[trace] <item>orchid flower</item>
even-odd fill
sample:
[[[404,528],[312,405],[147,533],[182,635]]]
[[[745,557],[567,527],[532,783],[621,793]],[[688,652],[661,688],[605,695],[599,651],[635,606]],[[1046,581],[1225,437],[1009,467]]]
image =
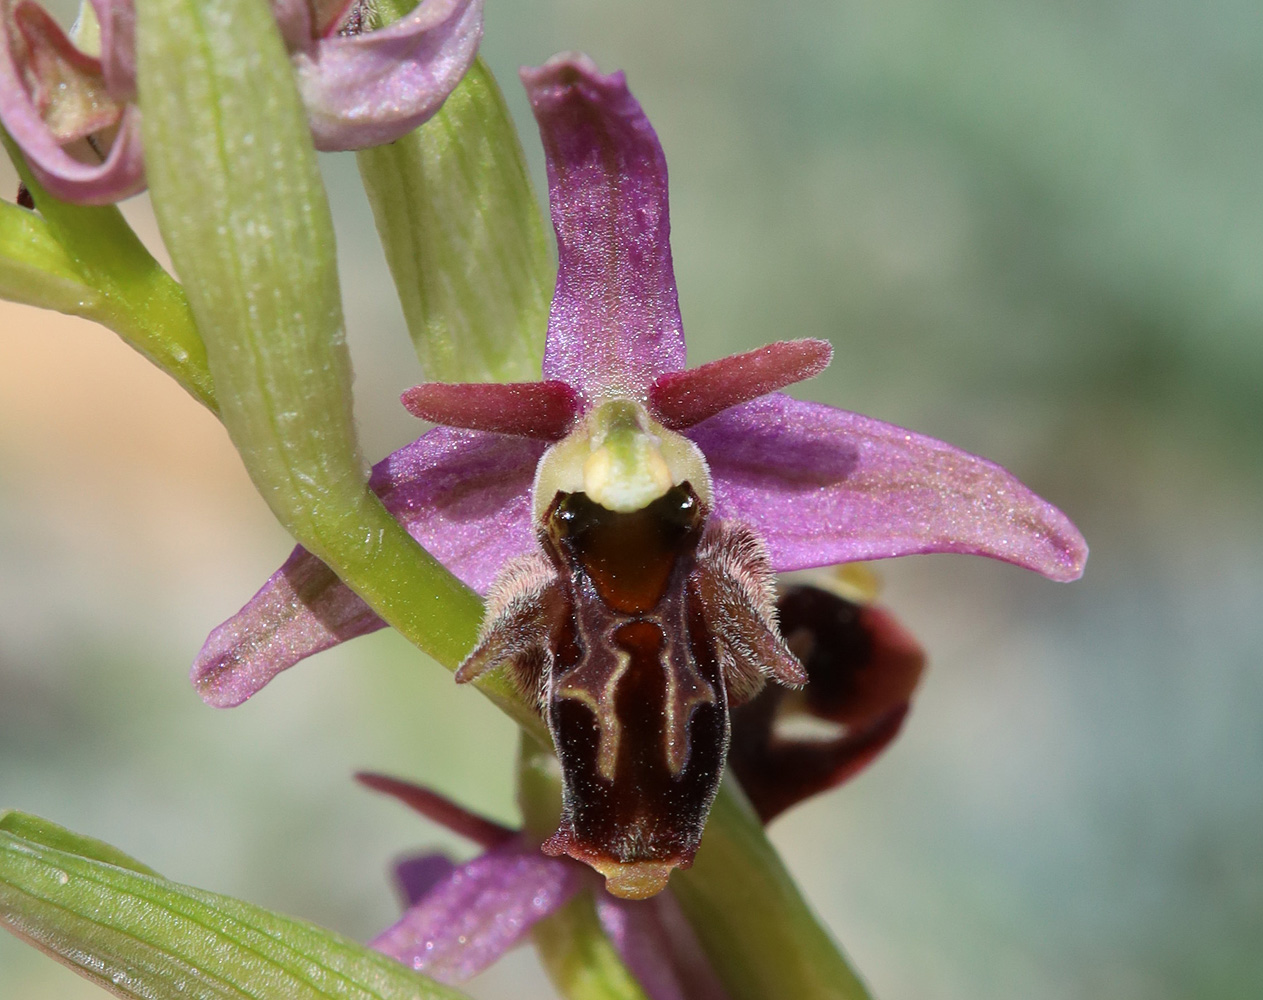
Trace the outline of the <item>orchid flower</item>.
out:
[[[94,0],[83,10],[76,33],[84,48],[75,47],[48,13],[30,0],[0,0],[0,121],[20,147],[37,178],[55,197],[94,205],[120,200],[145,188],[136,92],[133,10],[125,0]]]
[[[37,178],[56,198],[93,205],[119,201],[145,188],[135,70],[134,12],[131,0],[90,0],[83,10],[71,41],[46,11],[31,0],[0,0],[0,120],[20,147]],[[290,55],[317,148],[324,150],[356,149],[394,141],[433,115],[473,62],[482,31],[482,0],[422,0],[412,12],[386,27],[368,31],[361,0],[273,0],[273,12]]]
[[[423,384],[403,395],[410,412],[441,425],[377,465],[370,485],[415,538],[488,602],[480,642],[456,674],[462,682],[503,667],[542,712],[562,766],[562,822],[542,850],[579,859],[606,875],[609,892],[634,899],[660,892],[673,868],[691,865],[728,754],[731,709],[755,697],[768,679],[793,687],[809,678],[777,627],[773,572],[918,553],[951,552],[990,556],[1066,581],[1081,575],[1088,550],[1069,519],[1000,467],[944,443],[858,414],[782,395],[779,389],[820,372],[831,349],[816,339],[784,342],[689,369],[686,364],[669,241],[666,165],[657,137],[621,74],[605,76],[584,56],[565,55],[521,74],[543,139],[560,261],[540,382],[511,384]],[[211,634],[192,670],[203,699],[220,707],[239,704],[304,656],[383,626],[381,621],[317,559],[300,548],[241,611]],[[874,698],[887,709],[901,702],[876,684]],[[900,684],[916,681],[906,664]]]
[[[558,912],[581,892],[592,891],[598,920],[623,962],[651,1000],[723,1000],[727,995],[670,891],[637,902],[605,892],[586,869],[572,859],[543,856],[530,836],[481,817],[428,789],[380,774],[359,774],[359,782],[388,795],[483,848],[483,854],[459,866],[438,853],[407,858],[394,871],[408,908],[399,921],[373,940],[370,946],[442,982],[458,986],[522,941],[538,922]],[[803,713],[847,725],[848,733],[833,740],[776,735],[773,720],[786,721],[786,688],[773,684],[734,714],[730,759],[752,803],[765,822],[799,801],[850,778],[872,760],[897,733],[925,659],[919,647],[885,611],[856,603],[814,586],[788,586],[777,603],[781,626],[793,648],[800,652],[810,680],[795,696]]]

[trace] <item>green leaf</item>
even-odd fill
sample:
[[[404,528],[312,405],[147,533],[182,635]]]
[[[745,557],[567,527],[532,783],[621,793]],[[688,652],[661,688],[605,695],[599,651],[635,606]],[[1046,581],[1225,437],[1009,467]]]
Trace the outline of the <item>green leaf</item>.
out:
[[[483,610],[479,598],[415,543],[370,491],[353,424],[350,361],[346,350],[332,226],[304,112],[269,5],[253,0],[144,0],[137,3],[138,76],[148,177],[160,227],[205,341],[221,407],[221,416],[255,484],[281,523],[392,625],[440,662],[456,665],[473,643]]]
[[[18,148],[2,129],[0,137],[39,210],[39,216],[11,204],[0,205],[0,297],[89,318],[115,331],[122,339],[177,380],[197,400],[215,411],[215,394],[204,347],[181,287],[147,250],[115,206],[82,206],[60,201],[45,191],[28,169]]]
[[[765,1000],[770,997],[791,997],[795,1000],[868,1000],[870,994],[850,966],[836,941],[806,903],[743,793],[729,775],[721,786],[693,867],[673,874],[671,883],[675,895],[733,1000]]]
[[[394,143],[360,151],[358,162],[411,336],[427,379],[450,381],[526,381],[539,379],[554,273],[543,217],[531,186],[522,149],[502,95],[488,67],[480,58],[433,119]],[[397,16],[413,6],[411,0],[385,0],[387,13]]]
[[[75,833],[45,819],[16,811],[0,812],[0,832],[6,832],[31,843],[156,877],[161,877],[157,872],[114,847],[96,839]]]
[[[139,1000],[437,1000],[456,1000],[463,996],[363,946],[313,925],[288,918],[231,898],[188,887],[158,877],[113,848],[30,816],[10,813],[0,819],[0,924],[85,977],[119,996]]]

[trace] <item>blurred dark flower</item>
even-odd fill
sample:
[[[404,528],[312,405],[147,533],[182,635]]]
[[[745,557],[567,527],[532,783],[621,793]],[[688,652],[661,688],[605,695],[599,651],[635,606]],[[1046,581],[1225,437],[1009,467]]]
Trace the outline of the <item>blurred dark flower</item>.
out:
[[[0,0],[0,121],[19,146],[38,180],[56,197],[80,203],[98,204],[118,201],[145,188],[135,70],[134,8],[131,0],[88,0],[75,29],[77,48],[44,9],[30,0]],[[292,61],[317,148],[327,150],[354,149],[394,141],[433,115],[473,62],[482,31],[482,0],[422,0],[412,12],[379,30],[364,31],[362,0],[273,0],[273,10]]]
[[[918,643],[888,612],[817,587],[792,584],[783,590],[777,602],[779,626],[787,644],[806,670],[807,683],[799,690],[769,684],[752,700],[733,711],[729,764],[765,824],[801,800],[845,782],[873,761],[898,734],[910,706],[911,697],[924,669],[925,655]]]
[[[1065,581],[1081,575],[1087,547],[1069,520],[998,466],[939,441],[833,407],[794,400],[775,391],[823,369],[831,350],[821,341],[784,342],[687,370],[669,243],[666,165],[656,136],[620,74],[602,76],[585,56],[563,56],[523,75],[545,148],[560,262],[540,383],[422,385],[406,392],[403,402],[417,415],[442,425],[376,466],[370,484],[418,541],[489,601],[480,643],[457,673],[461,681],[505,665],[548,723],[563,770],[561,826],[542,849],[582,860],[605,874],[611,892],[639,899],[661,890],[672,868],[690,865],[722,773],[730,736],[729,709],[757,696],[767,678],[798,686],[808,677],[777,629],[772,572],[915,553],[963,552],[999,558]],[[299,548],[241,612],[212,633],[193,668],[193,681],[212,705],[236,705],[304,656],[383,625],[374,614],[311,555]],[[860,727],[835,748],[836,760],[857,762],[856,732],[878,745],[916,679],[907,662],[901,687],[875,690],[859,715],[834,720]],[[793,757],[766,723],[765,750]],[[837,762],[802,787],[828,785]]]

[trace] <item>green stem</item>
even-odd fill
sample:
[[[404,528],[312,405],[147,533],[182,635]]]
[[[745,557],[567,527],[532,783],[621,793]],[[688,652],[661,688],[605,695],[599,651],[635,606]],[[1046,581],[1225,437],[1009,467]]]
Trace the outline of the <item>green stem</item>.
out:
[[[441,662],[458,662],[476,638],[482,601],[415,542],[369,490],[352,418],[350,361],[345,344],[331,219],[290,65],[268,6],[253,0],[144,0],[137,4],[137,52],[148,176],[160,227],[206,344],[224,423],[256,486],[282,524],[400,632]]]
[[[798,1000],[868,1000],[870,994],[848,964],[839,946],[809,907],[766,834],[760,820],[734,781],[727,777],[716,800],[693,868],[674,874],[671,887],[733,1000],[763,1000],[782,997]]]
[[[0,298],[95,319],[102,309],[103,299],[97,290],[84,282],[75,262],[56,239],[45,220],[35,213],[8,202],[0,202]]]
[[[567,1000],[649,1000],[638,982],[622,961],[600,924],[592,894],[584,890],[559,911],[534,926],[532,936],[544,966],[558,992]]]
[[[433,119],[393,143],[360,151],[357,159],[410,333],[427,378],[448,381],[521,381],[538,379],[554,274],[548,242],[517,134],[495,79],[480,58]],[[414,6],[412,0],[384,0],[381,13],[390,19]]]
[[[562,910],[537,924],[532,933],[543,963],[558,991],[568,1000],[645,1000],[645,995],[609,940],[600,923],[591,893],[585,890]],[[538,841],[556,829],[561,807],[560,772],[549,743],[542,743],[523,734],[519,745],[518,776],[518,799],[526,835]]]
[[[83,206],[60,201],[46,192],[29,170],[22,155],[9,136],[0,129],[0,138],[40,212],[38,216],[9,204],[0,215],[0,293],[4,298],[87,317],[103,324],[177,380],[195,398],[214,412],[218,409],[205,349],[182,289],[148,251],[115,206]]]

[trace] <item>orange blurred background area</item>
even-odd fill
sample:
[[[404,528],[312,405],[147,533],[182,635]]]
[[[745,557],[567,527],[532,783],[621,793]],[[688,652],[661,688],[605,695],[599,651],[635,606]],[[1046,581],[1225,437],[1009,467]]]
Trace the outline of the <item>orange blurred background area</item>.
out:
[[[771,830],[811,900],[882,1000],[1021,1000],[1255,998],[1263,994],[1263,671],[1263,173],[1263,24],[1254,5],[1226,0],[1046,6],[987,0],[947,6],[916,0],[879,5],[548,1],[528,6],[488,3],[485,54],[507,93],[542,196],[542,157],[514,71],[562,49],[586,49],[606,69],[623,68],[660,135],[671,171],[673,246],[692,363],[792,336],[827,337],[835,363],[798,393],[935,435],[1002,463],[1076,520],[1093,549],[1084,580],[1063,586],[990,561],[940,555],[876,564],[886,603],[929,649],[930,667],[903,736],[853,784],[789,812]],[[369,938],[398,913],[386,870],[399,854],[432,846],[466,857],[473,849],[350,781],[355,769],[378,769],[425,783],[512,824],[513,725],[388,630],[312,658],[235,711],[203,707],[186,673],[207,632],[246,601],[292,546],[252,487],[218,421],[109,331],[75,319],[0,302],[0,807],[15,806],[116,844],[169,876]],[[351,155],[322,159],[336,224],[364,453],[378,458],[419,432],[397,396],[420,378]],[[74,1000],[103,995],[13,938],[0,935],[0,1000]],[[478,998],[554,995],[525,950],[473,983]],[[159,246],[144,197],[124,206],[138,232]],[[8,165],[0,169],[0,197],[16,190]]]

